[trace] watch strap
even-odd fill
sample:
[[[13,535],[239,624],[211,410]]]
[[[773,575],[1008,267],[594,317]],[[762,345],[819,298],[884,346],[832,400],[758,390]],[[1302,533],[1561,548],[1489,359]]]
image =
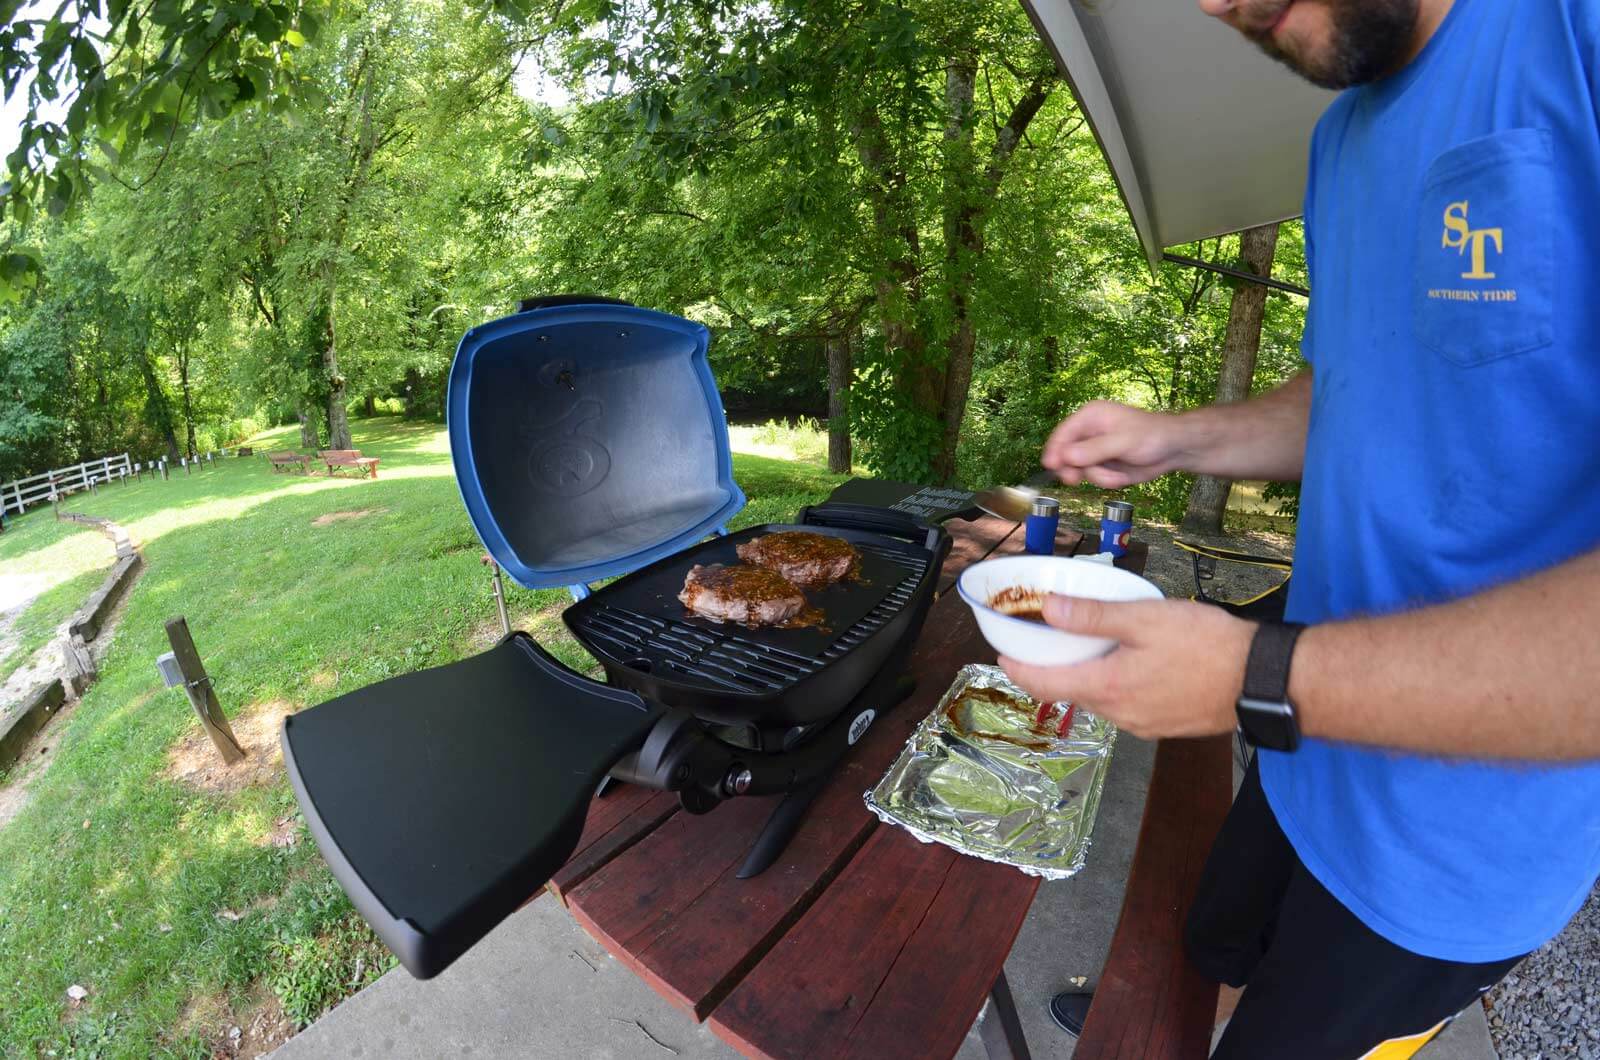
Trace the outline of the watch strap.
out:
[[[1243,697],[1250,699],[1279,703],[1288,702],[1290,664],[1295,644],[1306,625],[1299,623],[1263,622],[1253,637],[1246,664],[1243,687]]]

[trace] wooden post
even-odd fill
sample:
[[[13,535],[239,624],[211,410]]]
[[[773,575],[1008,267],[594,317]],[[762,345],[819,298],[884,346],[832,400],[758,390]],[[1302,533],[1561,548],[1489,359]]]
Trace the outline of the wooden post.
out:
[[[72,635],[63,646],[64,682],[71,698],[80,698],[97,676],[97,671],[87,645],[80,635]]]
[[[231,730],[193,641],[184,618],[180,616],[166,622],[166,631],[177,663],[184,679],[184,689],[204,729],[226,764],[232,764],[243,759],[245,754]]]

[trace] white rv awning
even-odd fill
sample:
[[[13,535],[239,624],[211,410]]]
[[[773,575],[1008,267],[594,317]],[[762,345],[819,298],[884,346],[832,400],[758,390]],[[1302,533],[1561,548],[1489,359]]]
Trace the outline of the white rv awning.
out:
[[[1311,130],[1333,94],[1313,87],[1265,55],[1224,24],[1203,14],[1193,0],[1022,0],[1073,87],[1104,152],[1153,267],[1164,248],[1294,217],[1301,213]]]

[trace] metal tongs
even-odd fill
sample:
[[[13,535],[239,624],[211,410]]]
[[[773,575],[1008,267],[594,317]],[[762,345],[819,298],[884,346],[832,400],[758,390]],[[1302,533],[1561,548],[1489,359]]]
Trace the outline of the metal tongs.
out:
[[[1039,490],[1026,486],[1000,486],[981,491],[975,495],[974,502],[981,510],[997,518],[1013,522],[1025,522],[1031,511],[1033,501],[1040,496]]]

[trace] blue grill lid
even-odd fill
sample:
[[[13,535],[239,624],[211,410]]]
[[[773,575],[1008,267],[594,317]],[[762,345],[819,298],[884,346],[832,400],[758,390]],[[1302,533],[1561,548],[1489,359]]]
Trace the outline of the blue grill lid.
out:
[[[691,545],[717,529],[742,508],[746,498],[733,480],[725,415],[707,359],[709,333],[704,326],[678,317],[627,305],[559,299],[470,329],[458,346],[448,381],[447,424],[457,481],[470,519],[489,553],[513,580],[527,588],[563,586],[622,574]]]

